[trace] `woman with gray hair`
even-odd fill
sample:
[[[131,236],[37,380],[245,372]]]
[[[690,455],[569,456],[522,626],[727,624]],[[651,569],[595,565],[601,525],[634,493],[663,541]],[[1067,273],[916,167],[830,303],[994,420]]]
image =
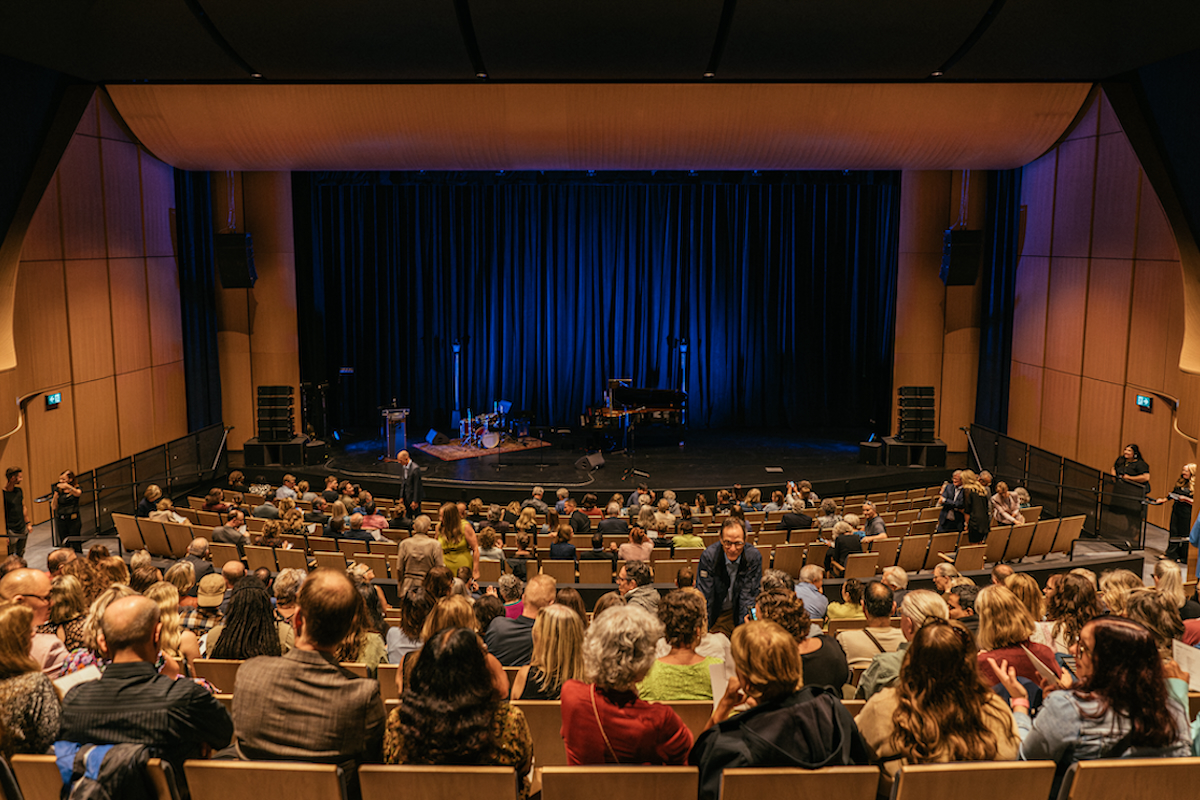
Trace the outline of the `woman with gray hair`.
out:
[[[294,568],[288,568],[279,572],[273,585],[274,596],[276,600],[275,615],[278,620],[285,621],[290,623],[298,608],[297,603],[298,594],[307,576],[304,571]]]
[[[568,765],[605,764],[630,764],[684,765],[693,741],[692,734],[669,705],[647,703],[638,697],[636,686],[647,674],[654,662],[656,641],[663,635],[663,626],[653,615],[636,605],[611,608],[589,626],[583,644],[584,672],[589,684],[570,679],[562,686],[561,699],[564,738]]]

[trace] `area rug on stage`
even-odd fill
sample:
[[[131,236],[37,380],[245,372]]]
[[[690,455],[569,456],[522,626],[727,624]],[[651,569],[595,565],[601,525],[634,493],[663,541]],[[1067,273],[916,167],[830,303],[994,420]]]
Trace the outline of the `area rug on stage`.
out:
[[[518,440],[506,440],[496,447],[488,449],[471,446],[463,446],[460,440],[456,439],[445,445],[434,445],[423,442],[413,445],[418,449],[443,461],[454,461],[535,449],[550,446],[550,443],[531,437]]]

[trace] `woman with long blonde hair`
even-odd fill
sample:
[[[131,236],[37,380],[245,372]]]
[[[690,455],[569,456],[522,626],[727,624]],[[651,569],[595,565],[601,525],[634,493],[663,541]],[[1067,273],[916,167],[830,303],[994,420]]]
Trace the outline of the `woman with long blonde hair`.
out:
[[[985,541],[990,527],[990,507],[988,489],[980,482],[977,474],[970,470],[963,470],[961,476],[963,486],[965,526],[968,538],[971,543],[981,543]]]
[[[454,576],[461,567],[470,567],[473,579],[478,580],[480,575],[479,558],[479,546],[477,536],[472,526],[461,518],[457,504],[453,503],[445,503],[441,508],[436,538],[443,550],[444,565]]]
[[[1180,612],[1181,618],[1185,620],[1200,618],[1200,606],[1194,598],[1188,598],[1185,592],[1180,565],[1173,561],[1166,559],[1162,559],[1157,562],[1154,569],[1153,576],[1156,589],[1167,597]]]
[[[160,609],[161,632],[160,637],[160,647],[163,652],[178,662],[183,675],[188,676],[192,675],[191,666],[201,657],[198,639],[192,631],[181,627],[179,612],[179,593],[174,585],[165,581],[159,581],[147,588],[143,594],[148,598],[156,602]]]
[[[530,664],[520,669],[514,679],[511,700],[559,700],[562,685],[569,679],[582,680],[583,670],[582,649],[584,626],[578,614],[570,608],[556,603],[541,610],[534,624],[532,633],[533,649]]]

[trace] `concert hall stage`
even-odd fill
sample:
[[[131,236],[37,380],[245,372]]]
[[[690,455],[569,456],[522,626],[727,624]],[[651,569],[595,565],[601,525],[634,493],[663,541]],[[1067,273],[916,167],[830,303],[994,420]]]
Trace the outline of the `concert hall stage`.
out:
[[[603,501],[614,492],[629,493],[640,481],[657,490],[673,488],[682,500],[690,501],[696,492],[704,491],[712,502],[717,489],[738,485],[762,488],[766,503],[772,489],[783,487],[788,480],[809,480],[820,496],[904,489],[941,483],[964,454],[952,454],[949,468],[859,465],[858,438],[816,438],[776,432],[737,430],[711,431],[684,430],[639,440],[635,452],[604,452],[604,466],[591,472],[577,468],[576,462],[588,453],[582,434],[544,434],[550,446],[454,461],[440,461],[410,447],[413,458],[422,467],[425,495],[429,500],[459,500],[480,496],[491,502],[527,497],[531,486],[542,485],[551,497],[558,487],[567,487],[577,499],[591,491]],[[307,478],[317,491],[328,473],[351,480],[384,497],[394,496],[398,464],[383,462],[385,444],[381,438],[331,444],[331,457],[322,465],[247,468],[247,479],[261,475],[274,484],[285,471]],[[777,466],[782,472],[767,471]]]

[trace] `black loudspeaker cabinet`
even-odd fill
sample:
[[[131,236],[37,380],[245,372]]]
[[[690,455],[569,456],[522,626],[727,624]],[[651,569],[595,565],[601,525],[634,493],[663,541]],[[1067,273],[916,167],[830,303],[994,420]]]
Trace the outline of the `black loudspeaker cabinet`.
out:
[[[244,465],[248,467],[273,465],[288,466],[298,466],[304,464],[306,437],[295,437],[287,441],[265,441],[259,438],[250,439],[245,442],[243,450]]]
[[[448,436],[434,429],[430,429],[425,439],[426,443],[433,445],[443,445],[447,444],[451,441]]]
[[[598,452],[590,454],[584,456],[577,461],[575,465],[578,470],[591,471],[601,468],[605,465],[605,460],[602,454]]]
[[[944,236],[943,249],[940,276],[946,286],[971,286],[976,283],[983,257],[983,232],[967,230],[946,230]]]
[[[255,267],[251,234],[247,233],[214,234],[214,254],[222,285],[224,289],[243,288],[253,288],[256,282],[257,276]]]
[[[898,412],[896,439],[901,442],[918,443],[931,443],[936,439],[935,400],[934,386],[903,386],[898,388]]]

